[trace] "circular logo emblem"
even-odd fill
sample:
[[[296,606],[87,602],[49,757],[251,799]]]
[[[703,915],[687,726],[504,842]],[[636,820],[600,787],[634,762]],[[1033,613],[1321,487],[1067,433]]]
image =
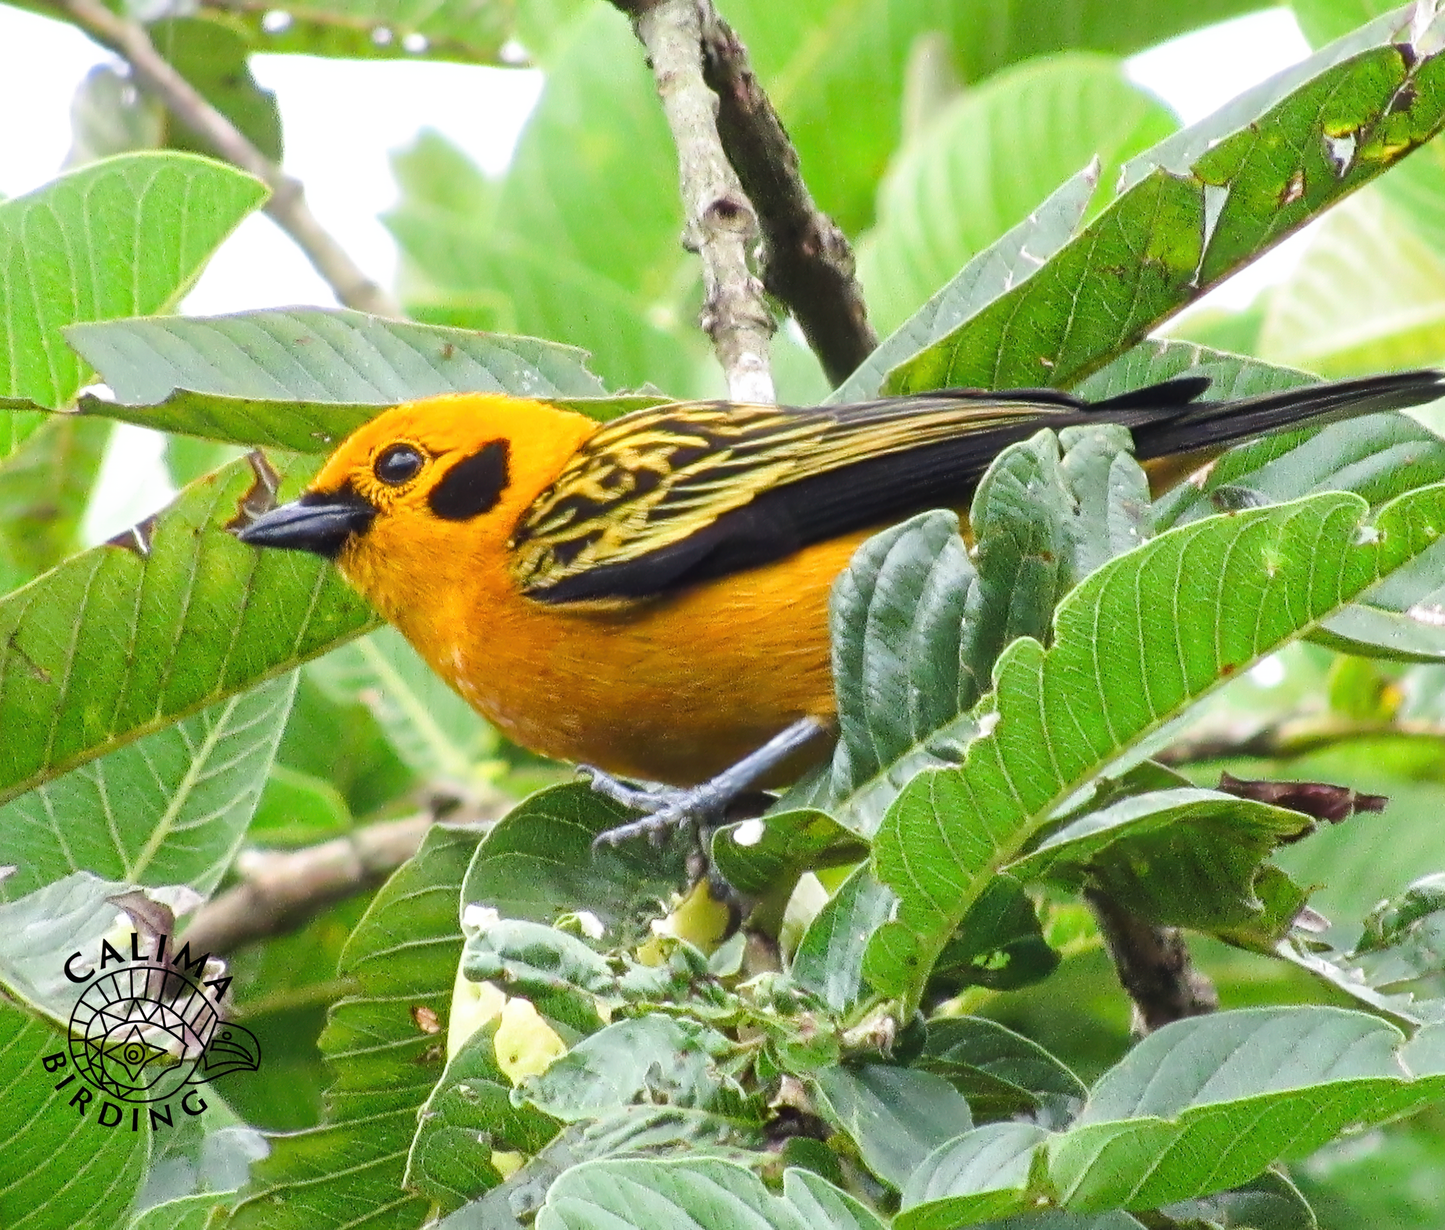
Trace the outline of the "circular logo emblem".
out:
[[[164,1100],[186,1085],[206,1079],[202,1059],[221,1019],[202,987],[172,968],[133,964],[124,970],[95,978],[78,1000],[70,1017],[70,1051],[77,1068],[90,1084],[120,1100],[145,1103]],[[226,1032],[241,1028],[225,1023]]]

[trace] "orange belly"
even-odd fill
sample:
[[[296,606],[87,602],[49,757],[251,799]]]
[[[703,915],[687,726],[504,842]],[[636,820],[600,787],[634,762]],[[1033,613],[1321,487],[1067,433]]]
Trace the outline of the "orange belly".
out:
[[[541,604],[518,595],[509,584],[460,587],[397,611],[393,618],[433,666],[469,703],[517,743],[547,756],[594,765],[611,773],[684,786],[708,779],[803,716],[831,720],[835,711],[828,632],[830,586],[867,534],[861,533],[811,547],[785,560],[644,604],[614,610]],[[814,760],[826,751],[820,739]],[[437,612],[420,624],[421,612]]]

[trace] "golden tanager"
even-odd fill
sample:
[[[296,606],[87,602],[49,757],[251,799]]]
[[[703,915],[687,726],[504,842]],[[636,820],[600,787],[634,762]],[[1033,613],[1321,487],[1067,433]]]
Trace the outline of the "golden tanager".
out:
[[[523,747],[597,768],[599,789],[657,813],[610,838],[715,816],[737,794],[825,754],[836,717],[827,625],[830,587],[862,541],[877,529],[934,506],[963,507],[998,451],[1042,429],[1111,422],[1130,428],[1139,460],[1188,458],[1275,429],[1422,404],[1445,394],[1441,372],[1419,371],[1319,384],[1235,400],[1198,401],[1209,379],[1187,376],[1092,404],[1056,390],[954,390],[812,409],[693,401],[640,410],[605,424],[543,401],[490,394],[439,395],[386,410],[345,439],[300,498],[266,513],[238,533],[245,543],[310,551],[334,560],[347,579],[475,709]],[[691,790],[629,790],[607,774]]]

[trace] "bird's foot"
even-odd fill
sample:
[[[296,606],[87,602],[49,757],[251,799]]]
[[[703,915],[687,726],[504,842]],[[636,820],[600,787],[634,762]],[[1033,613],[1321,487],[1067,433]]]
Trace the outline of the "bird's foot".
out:
[[[733,805],[750,796],[752,786],[772,773],[808,743],[827,733],[828,727],[821,721],[810,717],[797,720],[760,747],[708,781],[693,787],[682,788],[665,786],[632,787],[595,768],[584,768],[595,791],[629,808],[650,813],[637,820],[606,830],[595,838],[592,847],[613,846],[644,835],[657,846],[670,831],[682,830],[690,833],[696,846],[701,849],[704,833],[720,823],[746,817],[733,814]],[[747,814],[759,815],[766,805]]]
[[[593,767],[583,766],[581,770],[589,779],[593,790],[607,798],[630,809],[647,813],[637,820],[605,830],[594,839],[593,847],[614,846],[643,836],[656,847],[671,833],[679,831],[690,833],[696,842],[704,830],[717,824],[724,816],[731,799],[711,782],[689,788],[661,786],[635,787]]]

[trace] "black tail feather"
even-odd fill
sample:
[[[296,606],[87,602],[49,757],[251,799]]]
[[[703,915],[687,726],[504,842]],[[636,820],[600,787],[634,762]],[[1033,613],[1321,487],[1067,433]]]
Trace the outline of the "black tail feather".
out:
[[[1192,402],[1180,408],[1172,396],[1149,414],[1142,396],[1148,389],[1127,396],[1137,397],[1141,421],[1132,426],[1137,456],[1143,460],[1206,448],[1218,448],[1265,433],[1299,425],[1317,426],[1357,416],[1411,407],[1445,397],[1445,373],[1435,370],[1421,370],[1304,386],[1237,400]],[[1102,403],[1094,409],[1114,410],[1118,402]],[[1171,381],[1163,389],[1180,382]]]

